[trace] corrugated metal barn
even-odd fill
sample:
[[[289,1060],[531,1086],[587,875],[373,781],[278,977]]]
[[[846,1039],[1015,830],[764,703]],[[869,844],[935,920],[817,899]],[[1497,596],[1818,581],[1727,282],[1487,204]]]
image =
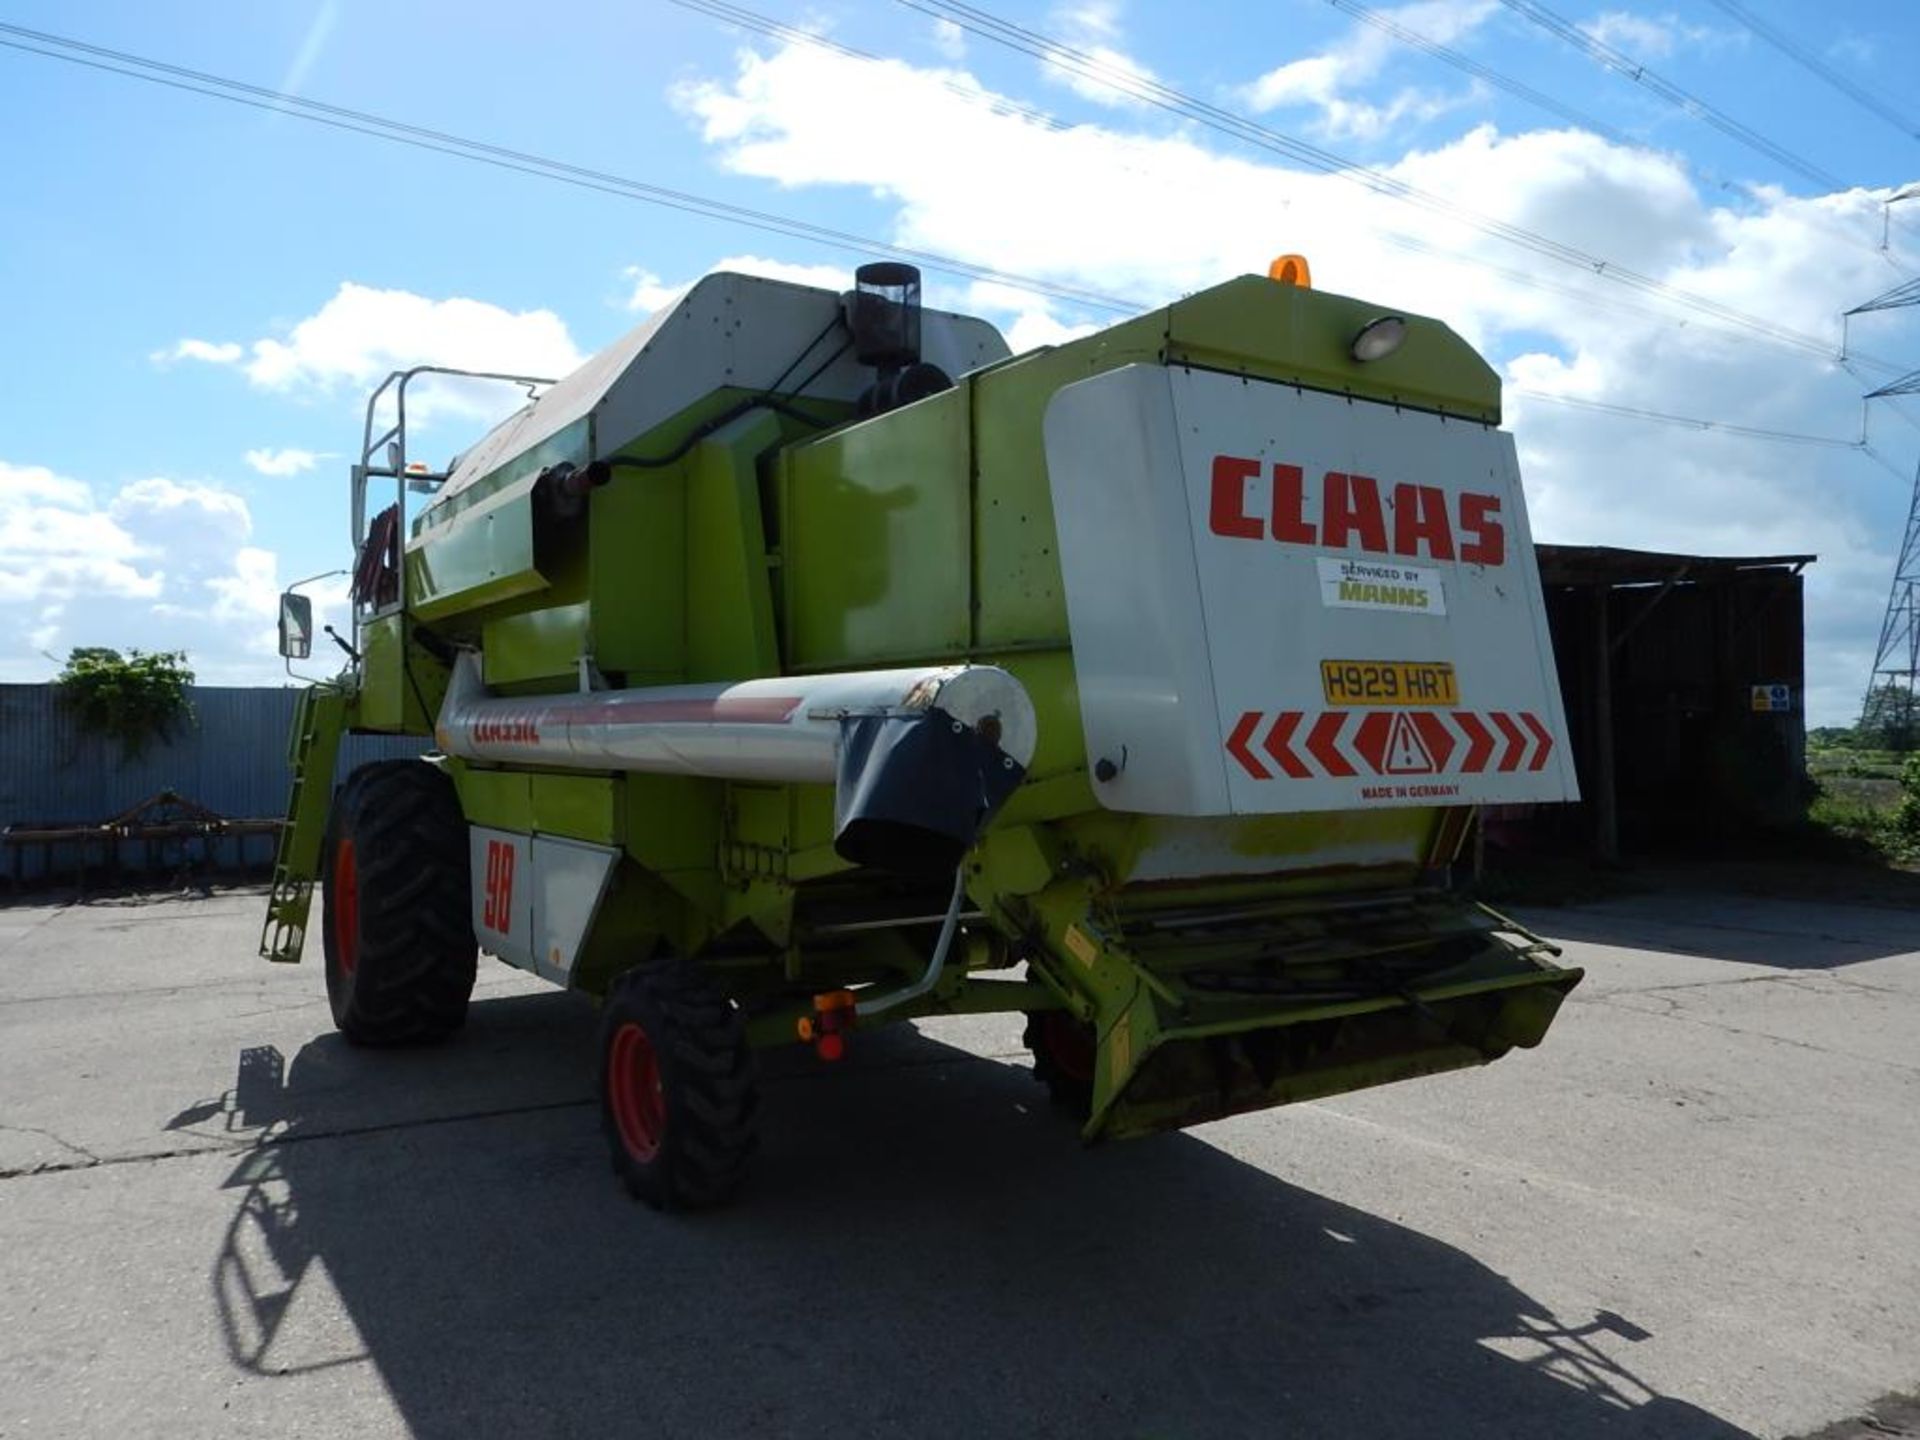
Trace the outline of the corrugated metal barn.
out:
[[[1808,801],[1805,768],[1803,569],[1815,556],[1716,557],[1543,544],[1537,550],[1559,675],[1583,797],[1580,806],[1544,809],[1531,819],[1534,830],[1570,848],[1590,848],[1602,860],[1679,843],[1723,843],[1799,820]]]

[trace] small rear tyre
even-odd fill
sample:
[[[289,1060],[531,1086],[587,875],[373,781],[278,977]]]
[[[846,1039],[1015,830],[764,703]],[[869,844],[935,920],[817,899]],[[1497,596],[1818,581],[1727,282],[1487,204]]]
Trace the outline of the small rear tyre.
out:
[[[467,829],[452,781],[435,766],[416,760],[373,762],[354,771],[335,799],[323,853],[324,902],[322,928],[328,996],[335,1024],[350,1042],[369,1045],[421,1043],[441,1039],[463,1025],[477,969],[477,945],[470,919],[470,866]]]
[[[681,959],[663,959],[638,966],[614,981],[602,1017],[599,1088],[603,1127],[610,1147],[613,1170],[634,1197],[662,1210],[712,1210],[730,1201],[744,1182],[756,1144],[757,1094],[753,1059],[739,1012],[697,966]]]
[[[1028,1012],[1023,1041],[1034,1057],[1033,1077],[1045,1086],[1053,1103],[1078,1119],[1085,1120],[1091,1113],[1097,1051],[1096,1039],[1092,1026],[1063,1011]]]

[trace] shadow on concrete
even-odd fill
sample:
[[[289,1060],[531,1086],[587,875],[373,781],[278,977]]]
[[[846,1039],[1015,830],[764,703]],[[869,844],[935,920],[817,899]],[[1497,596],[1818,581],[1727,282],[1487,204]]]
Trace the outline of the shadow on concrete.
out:
[[[1920,911],[1843,901],[1764,897],[1744,894],[1691,892],[1647,895],[1593,905],[1524,914],[1530,926],[1551,938],[1625,949],[1689,955],[1788,970],[1826,970],[1920,951]]]
[[[845,1067],[775,1064],[767,1075],[762,1164],[739,1208],[705,1218],[661,1216],[631,1204],[610,1179],[590,1089],[592,1012],[559,994],[478,1003],[460,1042],[413,1055],[357,1051],[331,1036],[306,1044],[287,1066],[273,1049],[247,1051],[221,1111],[263,1137],[230,1177],[236,1213],[210,1277],[234,1365],[269,1375],[372,1362],[414,1434],[429,1437],[667,1435],[1075,1436],[1736,1436],[1745,1432],[1646,1388],[1627,1363],[1642,1330],[1616,1314],[1558,1316],[1464,1253],[1378,1216],[1324,1199],[1180,1134],[1084,1151],[1023,1069],[980,1059],[904,1028],[870,1038]],[[181,1112],[197,1125],[216,1118],[205,1101]]]

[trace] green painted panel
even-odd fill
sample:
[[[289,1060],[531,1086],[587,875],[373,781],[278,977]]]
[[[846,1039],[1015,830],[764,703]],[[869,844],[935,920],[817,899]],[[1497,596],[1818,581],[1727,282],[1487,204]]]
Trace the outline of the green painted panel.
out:
[[[625,811],[622,778],[610,775],[570,775],[539,773],[530,776],[531,813],[534,831],[605,844],[623,844]]]
[[[757,477],[757,457],[779,445],[783,426],[771,412],[759,411],[740,418],[691,453],[686,482],[687,581],[692,590],[685,598],[687,682],[732,679],[778,673],[780,667],[767,547]]]
[[[1113,367],[1157,358],[1163,334],[1159,316],[1130,322],[1066,346],[1039,352],[992,369],[973,379],[973,435],[976,478],[975,644],[979,650],[1068,644],[1068,630],[1051,495],[1044,460],[1043,421],[1047,405],[1057,389]]]
[[[355,723],[359,729],[424,735],[431,732],[450,676],[446,664],[419,645],[413,622],[397,614],[378,618],[362,626],[360,639],[362,655],[362,701]]]
[[[535,566],[532,475],[467,508],[445,525],[435,525],[410,543],[406,552],[406,589],[412,611],[421,618],[432,619],[545,588],[548,581]]]
[[[610,775],[575,775],[538,771],[476,768],[451,760],[448,771],[453,774],[468,823],[525,834],[544,833],[604,844],[622,844],[625,831],[625,779]]]
[[[362,626],[359,638],[362,657],[359,723],[372,730],[397,731],[403,727],[406,711],[403,660],[403,617],[397,613],[378,618]]]
[[[482,628],[484,679],[489,686],[508,686],[531,680],[576,676],[578,658],[587,652],[590,606],[583,602],[529,610],[489,620]]]
[[[531,834],[534,827],[531,794],[531,775],[527,772],[471,768],[458,760],[449,762],[448,770],[455,780],[463,811],[469,824]]]
[[[807,670],[872,666],[961,655],[970,642],[971,544],[967,388],[963,386],[785,452],[783,482],[786,653],[790,668]]]
[[[1393,355],[1371,362],[1356,361],[1349,350],[1361,326],[1392,311],[1371,302],[1278,284],[1259,276],[1244,276],[1176,303],[1167,313],[1167,360],[1230,370],[1498,423],[1500,412],[1500,381],[1491,367],[1442,322],[1408,315],[1406,339]]]
[[[684,679],[686,663],[685,602],[687,585],[686,476],[690,461],[657,470],[616,471],[611,482],[592,493],[589,535],[590,590],[595,658],[601,670],[624,675],[628,685],[673,683]]]
[[[472,484],[432,505],[415,520],[415,534],[422,535],[469,509],[479,505],[508,487],[517,485],[550,466],[561,463],[583,464],[590,456],[590,430],[588,418],[582,417],[531,448],[514,454],[508,461]]]

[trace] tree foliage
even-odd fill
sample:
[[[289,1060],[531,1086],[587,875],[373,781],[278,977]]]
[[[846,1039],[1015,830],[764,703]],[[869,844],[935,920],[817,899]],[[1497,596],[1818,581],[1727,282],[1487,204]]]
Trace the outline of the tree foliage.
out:
[[[74,715],[81,730],[118,742],[124,757],[137,757],[153,739],[170,740],[175,725],[193,719],[186,692],[194,677],[183,652],[145,652],[135,648],[123,657],[119,651],[103,647],[73,648],[55,684],[60,700]]]

